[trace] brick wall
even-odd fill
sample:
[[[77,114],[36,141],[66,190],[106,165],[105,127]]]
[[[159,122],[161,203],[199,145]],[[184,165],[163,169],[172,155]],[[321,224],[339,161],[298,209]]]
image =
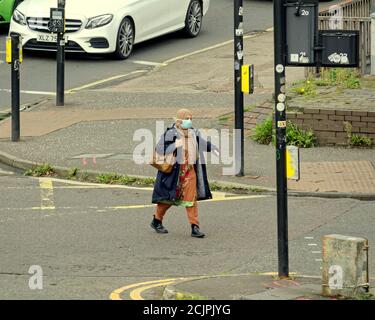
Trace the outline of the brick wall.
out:
[[[347,111],[316,109],[309,109],[302,109],[298,112],[287,112],[287,118],[304,130],[312,129],[317,137],[317,141],[319,145],[347,145],[347,134],[345,130],[344,122],[349,122],[352,126],[352,133],[357,135],[369,137],[375,139],[375,112]]]

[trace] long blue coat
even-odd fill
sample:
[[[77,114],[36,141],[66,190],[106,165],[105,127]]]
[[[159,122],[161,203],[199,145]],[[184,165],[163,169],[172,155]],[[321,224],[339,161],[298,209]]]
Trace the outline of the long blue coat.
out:
[[[210,152],[217,148],[208,141],[205,140],[201,135],[198,130],[193,129],[197,140],[199,152],[199,160],[194,165],[197,178],[197,201],[203,200],[212,199],[212,195],[209,186],[206,167],[204,159],[204,151]],[[172,172],[168,174],[158,171],[152,198],[152,203],[158,203],[165,200],[172,201],[176,201],[176,193],[178,184],[180,168],[179,161],[175,162]],[[172,127],[168,128],[161,138],[156,147],[156,152],[160,154],[169,154],[175,152],[177,149],[175,145],[176,139],[182,138],[174,124]]]

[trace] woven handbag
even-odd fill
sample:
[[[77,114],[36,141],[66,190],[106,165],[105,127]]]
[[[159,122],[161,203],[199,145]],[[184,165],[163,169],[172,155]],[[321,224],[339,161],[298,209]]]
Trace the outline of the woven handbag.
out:
[[[153,153],[153,158],[150,164],[152,166],[164,173],[171,173],[173,169],[173,167],[176,161],[176,157],[175,157],[174,153],[167,154],[165,155],[161,155],[156,152]]]

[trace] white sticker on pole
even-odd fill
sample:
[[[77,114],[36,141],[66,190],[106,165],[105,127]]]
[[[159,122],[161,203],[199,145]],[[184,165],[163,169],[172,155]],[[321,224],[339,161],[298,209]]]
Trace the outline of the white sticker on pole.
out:
[[[293,62],[297,62],[298,64],[299,60],[299,54],[291,54],[290,57],[290,61]]]
[[[298,181],[300,180],[300,157],[299,148],[295,146],[287,146],[286,154],[287,170],[287,178],[290,179]]]
[[[243,30],[244,29],[236,29],[236,36],[243,36],[243,32],[244,34]]]
[[[286,95],[282,93],[278,95],[278,100],[279,102],[284,103],[286,100]]]
[[[278,103],[276,107],[277,109],[277,111],[281,112],[285,111],[285,104],[283,103]]]
[[[284,70],[284,66],[282,64],[278,64],[276,67],[276,71],[279,73],[282,73]]]

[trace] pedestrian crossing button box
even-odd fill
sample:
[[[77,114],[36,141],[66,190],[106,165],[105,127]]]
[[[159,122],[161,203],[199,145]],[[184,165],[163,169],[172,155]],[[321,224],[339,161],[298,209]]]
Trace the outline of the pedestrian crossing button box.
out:
[[[285,4],[286,18],[286,65],[293,66],[314,66],[316,63],[316,52],[315,48],[318,41],[318,1],[312,0],[305,0],[303,1],[296,1],[292,3],[288,2]]]
[[[320,43],[322,48],[321,59],[321,65],[324,67],[359,67],[359,31],[337,30],[321,30],[319,34]]]
[[[65,24],[64,9],[58,8],[51,8],[50,13],[50,20],[48,24],[49,31],[53,33],[64,33],[65,31]]]

